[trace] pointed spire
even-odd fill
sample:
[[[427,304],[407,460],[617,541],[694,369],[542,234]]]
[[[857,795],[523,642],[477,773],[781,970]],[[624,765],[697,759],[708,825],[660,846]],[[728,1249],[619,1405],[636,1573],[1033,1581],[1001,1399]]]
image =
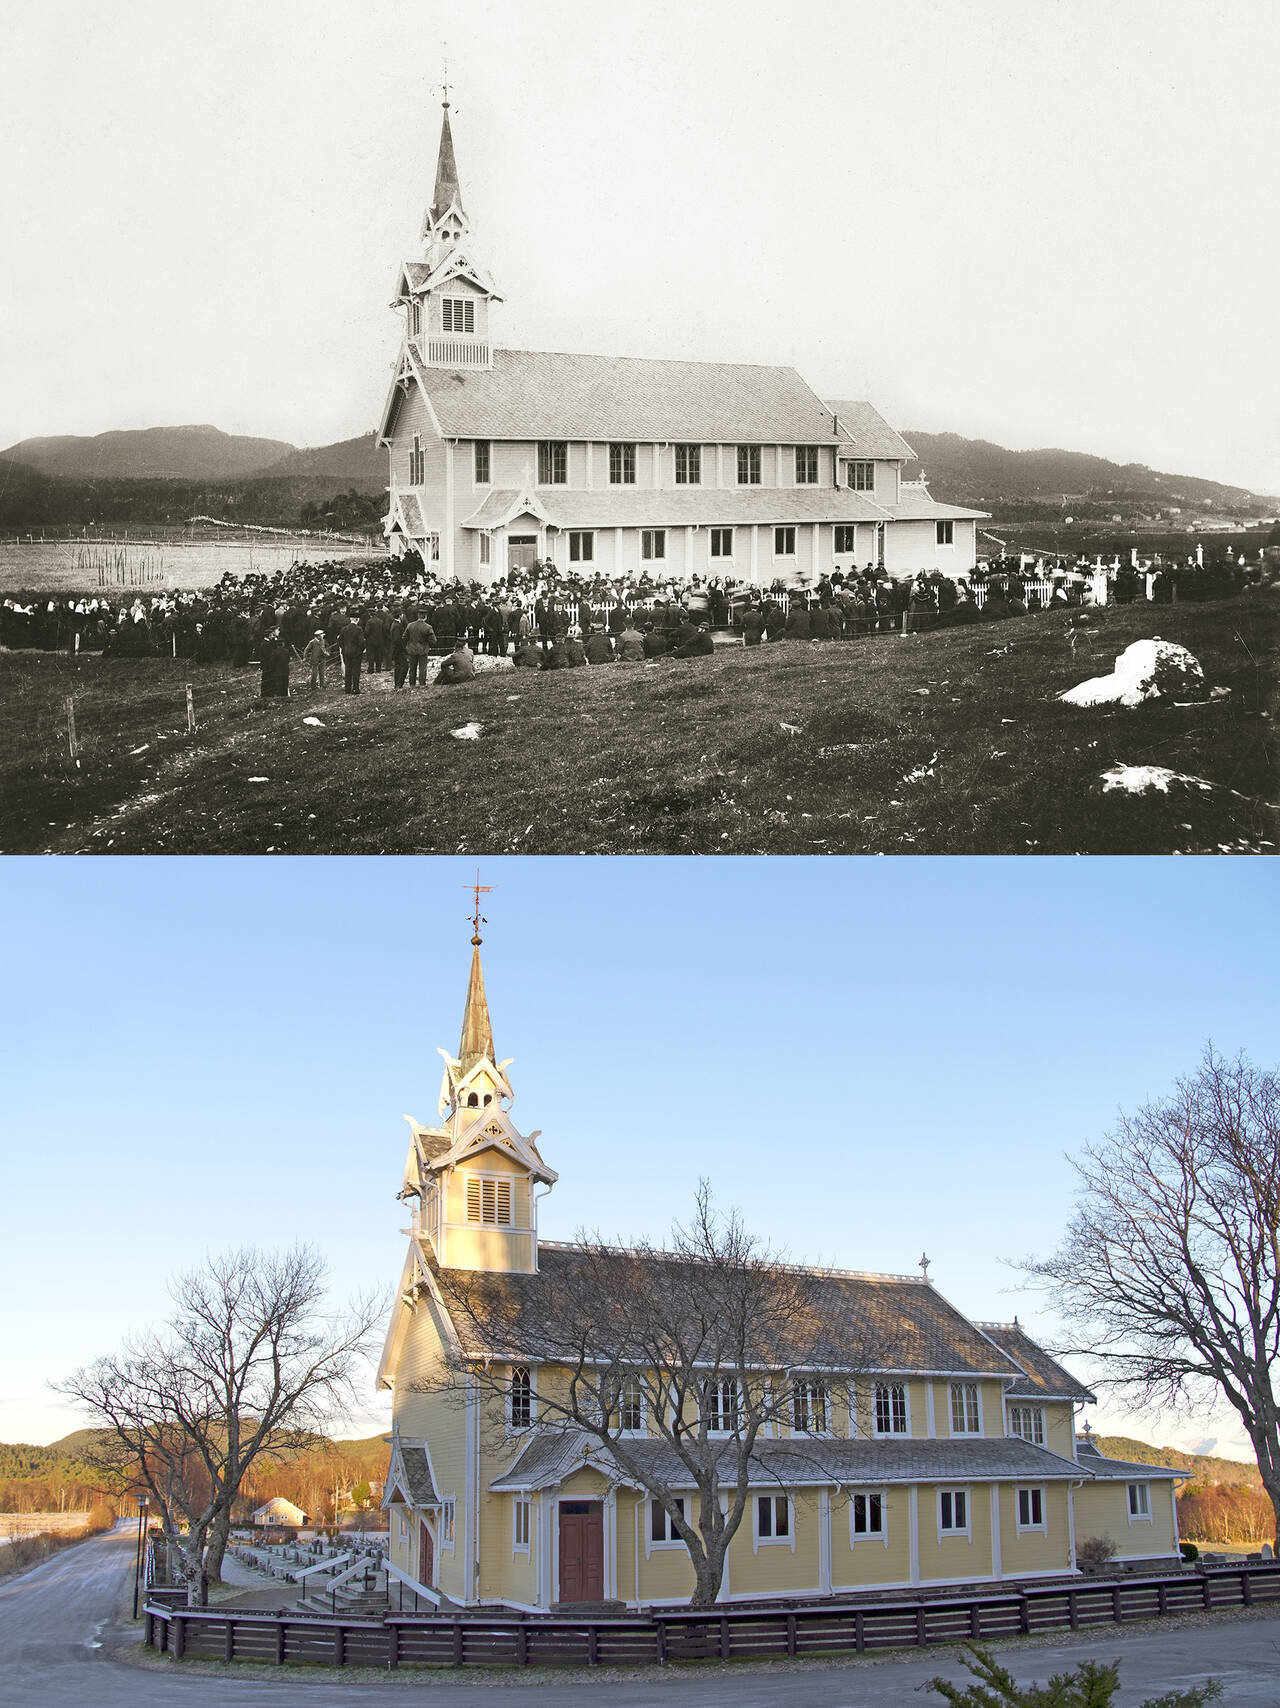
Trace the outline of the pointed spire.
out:
[[[465,1076],[480,1058],[495,1061],[491,1024],[488,1010],[478,943],[474,945],[458,1055],[461,1074]]]
[[[438,222],[453,204],[461,212],[463,208],[449,117],[450,103],[446,97],[443,103],[443,116],[431,217],[433,222]]]

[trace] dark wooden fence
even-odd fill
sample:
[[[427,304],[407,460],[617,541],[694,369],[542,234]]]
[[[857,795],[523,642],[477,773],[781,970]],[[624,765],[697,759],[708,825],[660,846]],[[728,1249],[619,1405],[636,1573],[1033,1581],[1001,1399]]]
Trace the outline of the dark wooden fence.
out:
[[[145,1610],[145,1642],[177,1658],[345,1665],[433,1667],[634,1664],[700,1660],[804,1657],[1009,1637],[1021,1633],[1074,1629],[1191,1612],[1222,1611],[1280,1600],[1280,1562],[1242,1564],[1139,1577],[1077,1579],[1002,1591],[900,1600],[883,1599],[695,1610],[677,1608],[629,1616],[580,1618],[472,1610],[461,1616],[391,1614],[378,1618],[335,1618],[297,1613],[188,1609],[149,1600]]]

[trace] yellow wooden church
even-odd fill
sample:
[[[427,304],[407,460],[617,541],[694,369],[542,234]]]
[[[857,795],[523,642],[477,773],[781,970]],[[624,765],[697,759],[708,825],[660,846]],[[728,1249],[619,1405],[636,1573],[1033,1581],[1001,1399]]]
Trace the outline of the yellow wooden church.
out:
[[[386,1494],[392,1563],[430,1599],[533,1608],[607,1602],[644,1606],[688,1600],[694,1576],[671,1509],[694,1499],[677,1458],[649,1414],[648,1381],[620,1382],[608,1426],[613,1445],[570,1425],[557,1403],[572,1375],[558,1355],[532,1356],[541,1309],[585,1259],[579,1247],[538,1240],[538,1205],[558,1178],[542,1157],[538,1132],[524,1134],[512,1120],[513,1085],[494,1046],[476,932],[458,1050],[445,1058],[437,1124],[413,1121],[400,1199],[411,1208],[408,1250],[378,1377],[394,1398]],[[836,1344],[827,1370],[776,1371],[769,1378],[785,1398],[751,1450],[748,1506],[728,1549],[720,1599],[839,1594],[887,1587],[980,1582],[1073,1574],[1085,1539],[1109,1536],[1123,1561],[1177,1555],[1176,1471],[1104,1458],[1076,1430],[1076,1411],[1094,1397],[1017,1325],[970,1322],[923,1276],[798,1269],[814,1310],[835,1322],[893,1322],[892,1354],[883,1367],[844,1367]],[[732,1377],[710,1384],[694,1426],[730,1450],[741,1427]],[[467,1275],[484,1283],[465,1315],[450,1305],[451,1280]],[[659,1476],[673,1498],[663,1504],[634,1472],[637,1465]]]

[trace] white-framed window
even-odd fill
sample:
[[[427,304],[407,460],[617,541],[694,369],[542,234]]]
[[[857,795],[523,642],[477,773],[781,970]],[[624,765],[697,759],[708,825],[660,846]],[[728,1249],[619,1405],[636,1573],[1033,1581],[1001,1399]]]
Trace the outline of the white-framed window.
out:
[[[739,1386],[736,1378],[729,1377],[710,1380],[704,1384],[703,1397],[706,1426],[709,1433],[732,1433],[739,1426]]]
[[[870,461],[851,461],[846,464],[846,480],[848,488],[858,491],[874,491],[874,463]]]
[[[761,485],[761,448],[757,445],[740,445],[737,449],[737,484]]]
[[[428,543],[430,550],[430,555],[433,562],[438,562],[440,558],[440,542],[438,534],[433,534],[428,537]]]
[[[474,445],[474,484],[478,486],[491,484],[491,444],[489,440],[475,440]]]
[[[953,521],[949,519],[936,521],[936,545],[949,547],[954,545],[953,530]]]
[[[674,447],[675,453],[675,484],[701,484],[701,444],[678,444]]]
[[[617,1427],[622,1434],[640,1434],[644,1432],[645,1422],[644,1396],[640,1379],[637,1375],[631,1374],[622,1378],[618,1386],[617,1397]]]
[[[442,301],[442,330],[447,333],[459,333],[472,334],[475,330],[475,302],[473,298],[444,297]]]
[[[792,1383],[792,1429],[798,1433],[825,1434],[829,1431],[830,1402],[829,1391],[824,1384],[810,1379],[800,1379]]]
[[[528,1553],[530,1548],[531,1504],[528,1498],[518,1494],[513,1499],[512,1529],[513,1541],[513,1553]]]
[[[966,1382],[952,1382],[950,1388],[951,1435],[981,1434],[981,1421],[978,1384]]]
[[[518,1365],[512,1369],[508,1385],[508,1423],[513,1430],[522,1430],[530,1427],[533,1420],[533,1392],[530,1371],[526,1366]]]
[[[856,526],[851,524],[836,524],[834,528],[834,552],[838,555],[856,553]]]
[[[439,1524],[441,1546],[450,1549],[454,1548],[456,1515],[456,1499],[451,1497],[442,1501]]]
[[[491,563],[491,536],[483,532],[479,536],[479,565],[487,568]]]
[[[412,487],[424,484],[425,480],[425,454],[422,446],[420,433],[414,433],[409,458],[409,483]]]
[[[817,484],[819,477],[819,448],[815,446],[795,446],[795,484]]]
[[[1150,1485],[1145,1482],[1128,1483],[1128,1513],[1130,1521],[1141,1520],[1149,1521],[1151,1517],[1150,1496]]]
[[[473,1176],[466,1177],[466,1217],[468,1223],[508,1226],[512,1224],[512,1192],[510,1179],[503,1177]]]
[[[730,559],[734,556],[733,545],[733,537],[734,531],[732,527],[713,527],[710,531],[710,557],[715,558]]]
[[[854,1492],[850,1502],[850,1525],[851,1545],[860,1540],[878,1539],[883,1540],[885,1536],[885,1500],[882,1491]]]
[[[674,1525],[673,1519],[659,1499],[650,1499],[650,1517],[649,1542],[650,1546],[685,1545]],[[685,1502],[683,1497],[675,1497],[673,1503],[683,1519],[685,1513]]]
[[[1017,1488],[1017,1531],[1044,1531],[1046,1527],[1044,1513],[1044,1489],[1039,1486]]]
[[[634,484],[636,480],[636,444],[616,442],[609,445],[609,478],[611,484]]]
[[[666,560],[666,529],[645,529],[641,533],[642,556],[643,560]]]
[[[793,1528],[790,1498],[785,1494],[769,1494],[757,1497],[755,1504],[755,1541],[757,1545],[765,1543],[781,1543],[789,1546],[793,1545]]]
[[[1044,1445],[1045,1439],[1044,1410],[1041,1406],[1011,1405],[1009,1409],[1009,1433],[1036,1445]]]
[[[969,1504],[967,1488],[939,1490],[939,1536],[969,1534]]]
[[[421,334],[422,326],[422,303],[420,298],[411,298],[408,303],[408,329],[410,337],[416,337]]]
[[[594,562],[594,533],[590,531],[569,531],[569,554],[571,562]]]
[[[776,526],[774,532],[774,557],[794,557],[796,550],[796,528],[792,525]]]
[[[538,446],[538,485],[567,484],[567,447],[565,441],[541,441]]]
[[[908,1434],[909,1422],[906,1390],[904,1384],[891,1384],[877,1383],[874,1390],[874,1431],[875,1435]]]

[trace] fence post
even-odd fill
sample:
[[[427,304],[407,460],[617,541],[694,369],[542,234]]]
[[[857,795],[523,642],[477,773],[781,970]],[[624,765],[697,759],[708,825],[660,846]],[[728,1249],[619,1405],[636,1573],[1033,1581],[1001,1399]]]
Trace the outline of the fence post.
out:
[[[598,1662],[598,1626],[593,1622],[587,1626],[587,1657],[588,1665],[595,1666]]]
[[[197,727],[194,708],[193,687],[190,683],[186,685],[187,733],[194,733]]]
[[[284,1665],[286,1644],[286,1627],[285,1622],[283,1618],[277,1621],[275,1637],[276,1663],[280,1665]]]
[[[1030,1607],[1029,1598],[1025,1593],[1020,1595],[1019,1616],[1020,1631],[1025,1634],[1029,1633],[1031,1628],[1030,1619]]]
[[[786,1633],[787,1653],[789,1657],[794,1657],[797,1652],[797,1628],[796,1617],[793,1612],[788,1612],[786,1623]]]
[[[75,714],[75,704],[73,696],[68,696],[65,700],[68,727],[69,755],[79,769],[80,761],[79,755],[80,751],[77,736]]]
[[[230,1664],[234,1657],[234,1619],[229,1615],[225,1619],[224,1636],[224,1663]]]
[[[856,1652],[863,1652],[865,1648],[865,1612],[859,1608],[855,1613],[855,1620],[854,1643]]]
[[[1240,1574],[1241,1582],[1241,1589],[1243,1605],[1250,1607],[1253,1603],[1253,1588],[1252,1577],[1247,1567],[1243,1567]]]
[[[463,1663],[463,1630],[461,1622],[455,1618],[453,1622],[453,1666],[460,1667]]]
[[[1202,1596],[1203,1608],[1207,1611],[1211,1609],[1212,1598],[1211,1591],[1211,1583],[1207,1571],[1202,1578]]]
[[[730,1660],[731,1650],[731,1638],[729,1621],[726,1615],[722,1614],[720,1618],[720,1657],[722,1661]]]
[[[970,1617],[969,1621],[970,1629],[970,1640],[974,1642],[980,1640],[981,1630],[981,1603],[975,1599],[970,1605]]]
[[[184,1657],[186,1642],[186,1619],[176,1613],[173,1620],[174,1631],[173,1636],[173,1651],[175,1660],[180,1660]]]
[[[916,1646],[925,1646],[927,1641],[926,1626],[926,1609],[922,1604],[917,1606],[916,1613]]]
[[[666,1665],[668,1658],[667,1634],[666,1621],[660,1617],[655,1620],[657,1661],[659,1665]]]
[[[527,1626],[522,1622],[517,1626],[516,1637],[516,1664],[521,1667],[527,1667],[528,1661]]]
[[[1113,1622],[1123,1622],[1122,1601],[1122,1589],[1120,1583],[1114,1583],[1111,1592]]]

